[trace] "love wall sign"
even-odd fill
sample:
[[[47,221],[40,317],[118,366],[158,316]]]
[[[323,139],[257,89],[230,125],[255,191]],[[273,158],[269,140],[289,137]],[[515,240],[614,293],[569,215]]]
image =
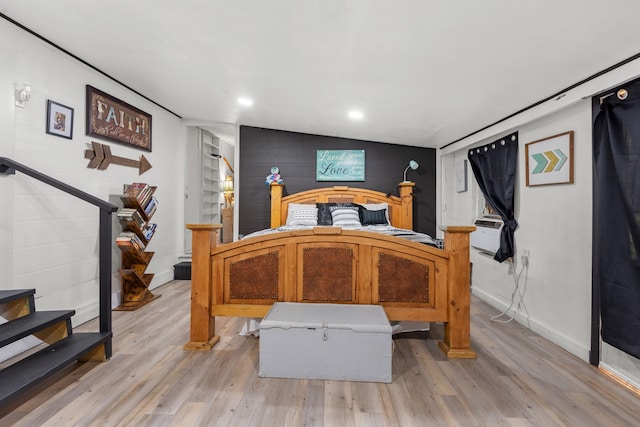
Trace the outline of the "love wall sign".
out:
[[[316,155],[316,181],[365,181],[365,150],[317,150]]]
[[[115,142],[131,145],[142,150],[151,151],[151,115],[123,101],[109,95],[87,84],[86,89],[87,115],[86,131],[87,135],[98,137]]]

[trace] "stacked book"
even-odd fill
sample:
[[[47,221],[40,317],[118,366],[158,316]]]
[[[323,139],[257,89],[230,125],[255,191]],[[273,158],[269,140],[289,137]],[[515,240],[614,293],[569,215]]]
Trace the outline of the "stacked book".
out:
[[[137,204],[142,207],[146,206],[149,202],[152,197],[153,190],[148,184],[144,183],[133,183],[126,187],[124,192],[121,198],[129,204]]]
[[[120,208],[117,213],[117,216],[120,221],[130,222],[134,222],[141,231],[145,226],[145,222],[142,216],[137,209],[131,208]]]
[[[121,232],[116,239],[116,244],[123,247],[126,246],[131,246],[137,250],[143,252],[146,246],[142,241],[135,233],[131,232]]]

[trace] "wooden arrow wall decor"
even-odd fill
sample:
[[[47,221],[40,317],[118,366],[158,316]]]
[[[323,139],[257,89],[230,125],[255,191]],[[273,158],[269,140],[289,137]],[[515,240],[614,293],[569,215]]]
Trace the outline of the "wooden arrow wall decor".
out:
[[[146,158],[142,154],[139,161],[134,160],[112,155],[109,145],[92,142],[92,149],[85,150],[85,158],[91,160],[87,166],[89,168],[96,168],[100,170],[106,170],[110,164],[116,164],[124,166],[138,168],[140,175],[153,167]]]

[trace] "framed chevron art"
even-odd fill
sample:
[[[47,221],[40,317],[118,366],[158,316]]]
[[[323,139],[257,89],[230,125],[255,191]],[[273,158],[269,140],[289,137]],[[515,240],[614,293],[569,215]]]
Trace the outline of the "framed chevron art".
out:
[[[574,131],[567,132],[531,142],[525,145],[526,169],[526,186],[532,186],[572,183],[574,182],[573,149],[573,145]]]

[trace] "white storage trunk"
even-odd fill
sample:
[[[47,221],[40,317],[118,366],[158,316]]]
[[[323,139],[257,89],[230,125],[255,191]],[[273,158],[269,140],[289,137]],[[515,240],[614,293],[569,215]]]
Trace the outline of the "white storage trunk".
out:
[[[296,303],[279,302],[274,304],[260,324],[260,342],[259,377],[268,377],[383,382],[390,383],[392,379],[392,329],[383,307],[374,305],[359,305]]]

